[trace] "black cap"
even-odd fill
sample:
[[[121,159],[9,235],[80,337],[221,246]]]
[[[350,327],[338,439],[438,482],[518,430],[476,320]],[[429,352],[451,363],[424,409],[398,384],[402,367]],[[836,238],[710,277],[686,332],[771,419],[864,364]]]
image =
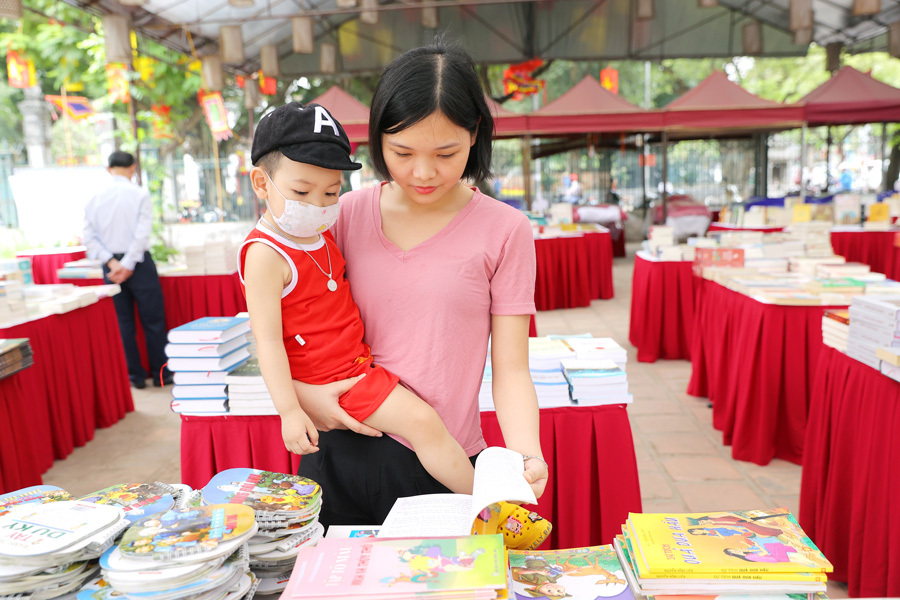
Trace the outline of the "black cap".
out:
[[[321,105],[313,103],[304,105],[296,101],[279,107],[263,116],[255,130],[251,153],[251,161],[255,165],[260,158],[276,149],[293,161],[310,164],[324,168],[338,170],[358,170],[363,166],[350,159],[351,148],[349,139],[340,123]]]

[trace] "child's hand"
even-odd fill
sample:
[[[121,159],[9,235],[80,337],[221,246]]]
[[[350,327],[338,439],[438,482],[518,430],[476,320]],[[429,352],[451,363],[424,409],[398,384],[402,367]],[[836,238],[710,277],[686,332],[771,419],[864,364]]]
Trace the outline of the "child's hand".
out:
[[[287,450],[295,454],[302,455],[310,454],[318,451],[318,432],[311,420],[304,411],[298,409],[287,414],[281,416],[283,442]]]
[[[525,467],[524,476],[526,480],[532,488],[535,494],[536,498],[540,498],[543,493],[548,481],[548,465],[543,459],[532,457],[525,461]]]

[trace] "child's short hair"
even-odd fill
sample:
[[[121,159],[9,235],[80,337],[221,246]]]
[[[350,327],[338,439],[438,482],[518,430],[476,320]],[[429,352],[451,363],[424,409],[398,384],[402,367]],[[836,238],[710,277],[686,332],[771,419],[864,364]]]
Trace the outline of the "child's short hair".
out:
[[[276,171],[281,160],[285,156],[278,150],[273,150],[257,159],[254,165],[261,168],[267,172],[270,177],[274,177]]]
[[[369,122],[369,149],[374,168],[386,180],[392,179],[384,160],[381,142],[382,134],[397,133],[417,123],[437,111],[441,112],[453,123],[477,135],[463,174],[464,179],[475,181],[490,178],[490,172],[494,123],[472,57],[458,45],[439,39],[430,45],[409,50],[396,59],[386,68],[379,81],[371,102]]]

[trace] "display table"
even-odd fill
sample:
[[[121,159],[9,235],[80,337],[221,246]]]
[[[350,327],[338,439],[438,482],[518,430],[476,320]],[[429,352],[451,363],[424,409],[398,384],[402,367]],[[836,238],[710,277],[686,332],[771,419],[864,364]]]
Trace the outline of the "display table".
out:
[[[641,512],[641,499],[632,434],[626,409],[621,405],[594,407],[541,409],[541,440],[543,452],[550,467],[550,480],[537,510],[555,525],[546,548],[562,548],[611,543],[629,512]],[[235,467],[251,467],[295,474],[301,457],[286,452],[282,441],[279,418],[272,416],[229,416],[199,417],[182,415],[181,454],[182,481],[195,488],[203,487],[216,472]],[[485,412],[481,418],[487,445],[503,445],[495,412]]]
[[[535,302],[537,310],[549,310],[563,308],[587,307],[593,299],[611,299],[614,294],[612,273],[613,257],[612,243],[609,232],[591,232],[576,236],[535,239],[536,263]]]
[[[821,324],[825,306],[786,306],[765,304],[708,280],[702,280],[696,299],[693,340],[691,347],[692,373],[687,392],[693,396],[708,397],[713,405],[713,426],[723,432],[723,443],[732,446],[732,458],[767,465],[774,457],[801,464],[810,398],[818,356],[823,346]]]
[[[637,349],[637,361],[642,362],[654,362],[659,359],[691,359],[690,347],[693,330],[695,287],[702,281],[692,275],[692,261],[661,261],[640,250],[636,255],[634,265],[630,319],[629,340]]]
[[[28,411],[29,402],[24,393],[20,378],[21,372],[0,380],[0,494],[24,488],[29,486],[42,484],[41,474],[44,470],[39,465],[35,456],[35,448],[27,425],[30,421]]]
[[[837,227],[831,233],[830,237],[833,249],[835,254],[845,257],[847,262],[859,262],[869,265],[873,271],[884,274],[889,278],[896,280],[900,279],[900,248],[894,244],[899,231],[866,231],[861,228]]]
[[[109,427],[134,410],[126,365],[114,307],[110,298],[103,298],[96,303],[64,314],[47,316],[10,327],[0,329],[0,338],[29,338],[35,364],[17,374],[12,388],[27,404],[27,418],[13,424],[31,439],[34,465],[38,474],[51,467],[55,459],[64,459],[77,446],[82,446],[92,439],[96,427]]]
[[[57,276],[57,270],[63,267],[65,263],[86,258],[86,248],[82,246],[60,248],[45,248],[19,251],[16,257],[30,257],[32,261],[33,283],[38,284],[51,284],[60,282]]]
[[[823,346],[820,352],[813,391],[806,437],[806,451],[802,472],[799,520],[804,530],[834,565],[834,573],[828,578],[848,583],[849,595],[853,597],[900,597],[900,547],[896,542],[900,537],[900,519],[897,512],[900,490],[900,384],[834,349]]]

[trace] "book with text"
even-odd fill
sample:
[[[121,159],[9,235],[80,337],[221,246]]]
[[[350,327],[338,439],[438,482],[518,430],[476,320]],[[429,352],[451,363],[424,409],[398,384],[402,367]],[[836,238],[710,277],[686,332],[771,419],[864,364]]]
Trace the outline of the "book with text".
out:
[[[535,599],[556,600],[560,598],[572,598],[576,600],[598,600],[604,598],[614,598],[618,600],[633,600],[634,596],[625,578],[622,568],[611,545],[542,551],[509,551],[509,562],[513,583],[514,596],[516,600]]]
[[[250,331],[249,319],[244,317],[204,317],[171,329],[168,333],[168,342],[178,344],[203,344],[210,343],[217,344],[226,342]]]

